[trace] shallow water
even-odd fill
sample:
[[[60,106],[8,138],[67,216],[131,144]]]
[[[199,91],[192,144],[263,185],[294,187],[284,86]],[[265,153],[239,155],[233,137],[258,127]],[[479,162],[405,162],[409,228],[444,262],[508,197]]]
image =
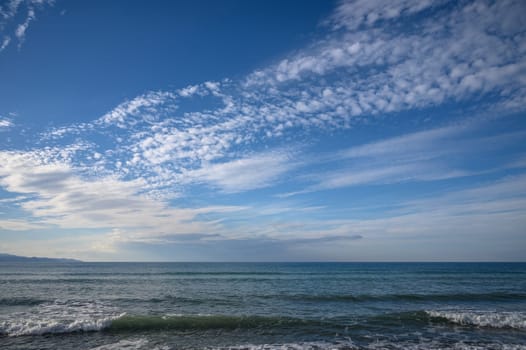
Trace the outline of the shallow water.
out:
[[[214,349],[218,348],[231,349],[526,349],[526,264],[484,263],[473,264],[441,263],[136,263],[67,263],[55,264],[3,263],[0,267],[0,349]]]

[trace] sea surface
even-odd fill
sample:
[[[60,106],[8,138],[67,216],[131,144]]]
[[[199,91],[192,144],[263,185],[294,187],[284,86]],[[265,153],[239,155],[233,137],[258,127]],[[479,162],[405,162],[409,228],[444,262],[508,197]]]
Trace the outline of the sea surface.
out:
[[[490,263],[37,263],[0,263],[0,349],[73,349],[77,350],[142,349],[166,350],[171,349],[526,349],[526,264]]]

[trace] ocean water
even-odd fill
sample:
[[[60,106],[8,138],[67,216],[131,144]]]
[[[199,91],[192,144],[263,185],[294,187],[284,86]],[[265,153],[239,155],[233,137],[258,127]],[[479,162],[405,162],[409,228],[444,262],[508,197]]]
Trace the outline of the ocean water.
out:
[[[479,349],[526,349],[526,264],[486,263],[200,263],[1,263],[0,268],[0,349],[74,349],[78,350],[141,349]]]

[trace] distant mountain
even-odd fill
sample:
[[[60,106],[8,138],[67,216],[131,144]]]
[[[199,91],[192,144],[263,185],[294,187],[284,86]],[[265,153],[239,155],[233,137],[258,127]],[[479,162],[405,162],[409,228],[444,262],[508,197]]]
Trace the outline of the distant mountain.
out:
[[[80,260],[60,258],[56,258],[34,257],[27,257],[0,253],[0,263],[3,262],[57,262],[62,263],[81,262]]]

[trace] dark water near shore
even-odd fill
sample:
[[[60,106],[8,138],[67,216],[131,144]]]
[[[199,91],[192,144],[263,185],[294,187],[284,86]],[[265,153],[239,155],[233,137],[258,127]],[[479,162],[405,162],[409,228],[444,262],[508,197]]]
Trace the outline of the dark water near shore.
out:
[[[252,349],[526,349],[526,264],[488,263],[240,263],[65,263],[57,264],[1,263],[0,268],[0,349],[7,349]]]

